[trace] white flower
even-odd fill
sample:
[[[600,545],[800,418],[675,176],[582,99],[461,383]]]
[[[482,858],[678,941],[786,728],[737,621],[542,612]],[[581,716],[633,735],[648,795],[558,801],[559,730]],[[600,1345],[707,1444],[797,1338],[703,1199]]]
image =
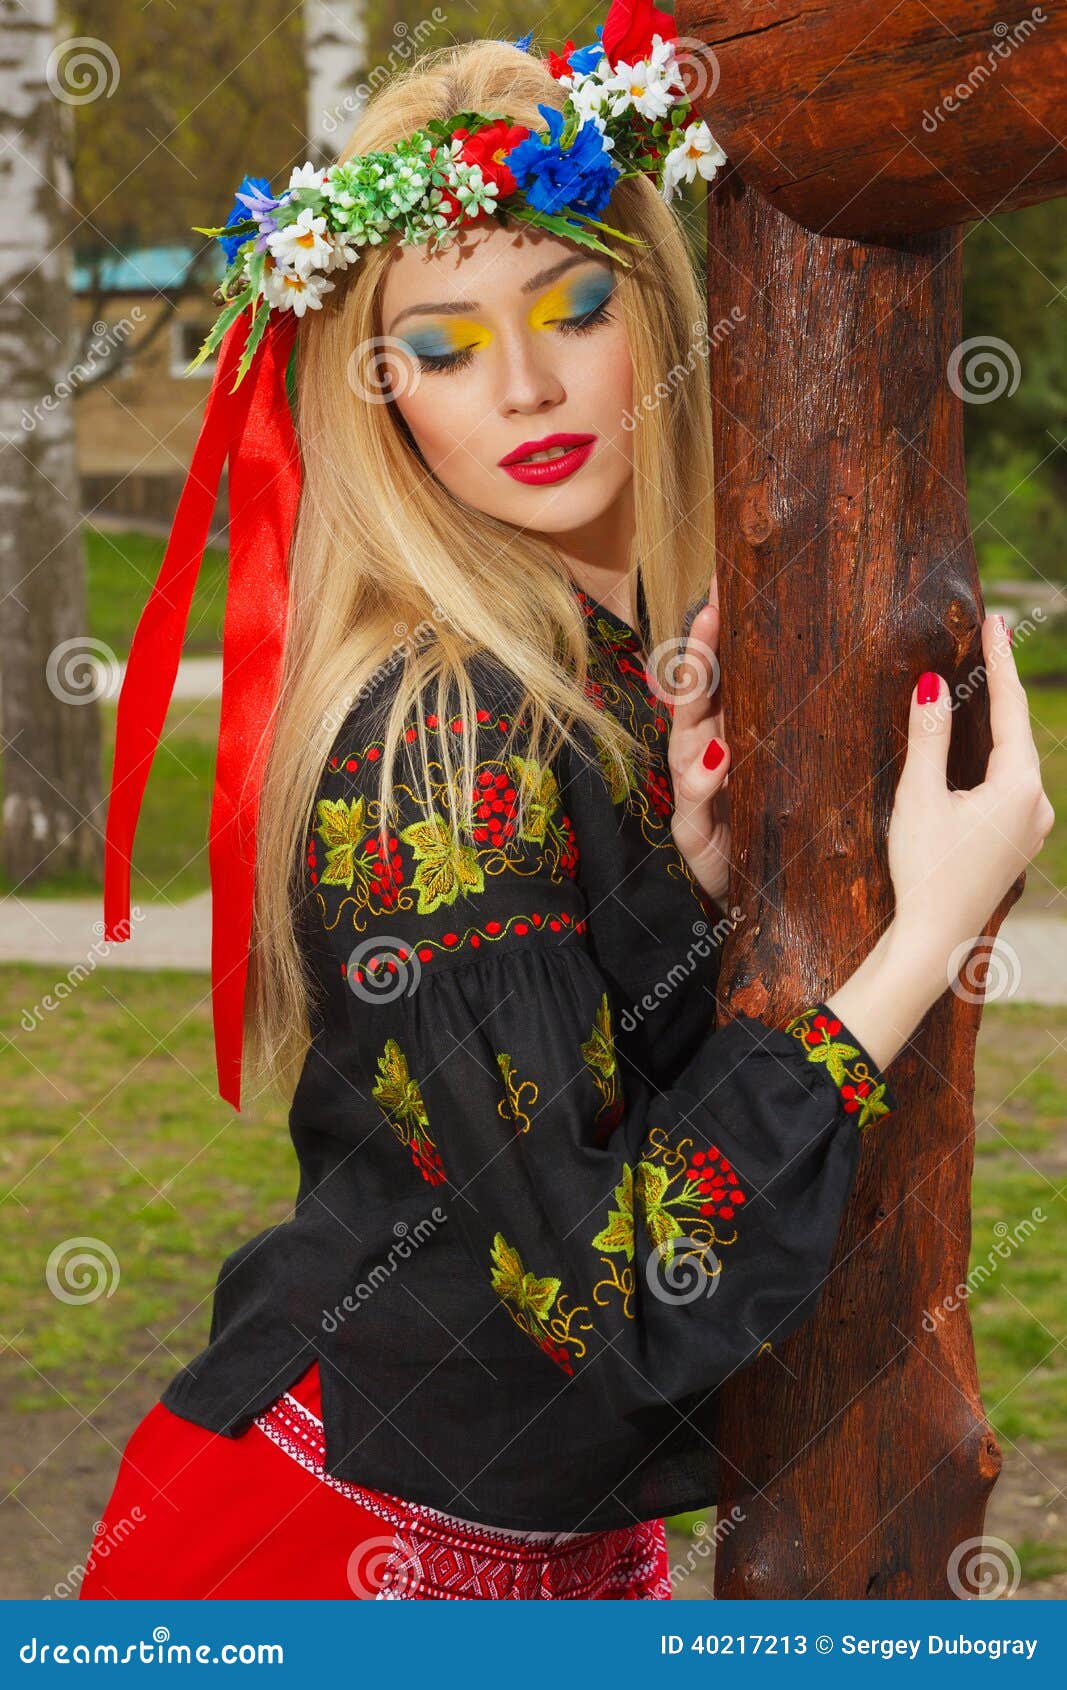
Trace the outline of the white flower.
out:
[[[584,74],[573,77],[569,98],[569,102],[582,122],[593,121],[602,129],[606,120],[607,91],[604,83],[596,74]],[[607,66],[606,58],[603,62]]]
[[[684,96],[685,88],[684,79],[681,68],[677,61],[675,40],[665,40],[656,33],[652,39],[652,51],[647,61],[653,69],[662,74],[669,86],[676,87]]]
[[[296,271],[279,265],[268,256],[263,273],[263,293],[272,307],[293,310],[298,317],[302,317],[308,309],[320,309],[323,295],[334,288],[335,284],[322,275],[302,275]]]
[[[266,247],[281,267],[290,267],[306,278],[313,270],[324,270],[331,267],[331,247],[327,232],[327,222],[324,216],[316,216],[311,208],[307,207],[300,212],[296,221],[275,230],[267,236]]]
[[[664,162],[662,182],[662,194],[665,201],[670,203],[680,184],[693,182],[698,171],[705,180],[711,180],[726,161],[726,154],[710,133],[705,121],[690,123],[682,133],[680,139],[669,151]]]
[[[302,166],[293,168],[288,187],[290,193],[297,188],[307,188],[320,189],[324,187],[326,179],[326,173],[322,168],[308,162]]]
[[[327,262],[322,266],[326,272],[344,268],[357,261],[359,255],[358,248],[349,244],[349,236],[342,231],[330,236],[328,240],[329,249]]]
[[[648,121],[655,121],[665,117],[677,100],[674,86],[676,71],[672,54],[670,63],[665,63],[660,54],[660,61],[640,60],[632,64],[620,62],[610,80],[605,85],[612,115],[618,116],[632,108]]]

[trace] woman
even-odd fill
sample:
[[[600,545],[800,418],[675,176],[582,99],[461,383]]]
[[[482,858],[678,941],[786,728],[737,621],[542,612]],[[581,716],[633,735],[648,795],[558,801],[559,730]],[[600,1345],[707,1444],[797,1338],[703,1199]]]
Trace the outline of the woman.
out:
[[[816,1307],[867,1130],[881,1131],[895,1103],[884,1072],[950,980],[949,960],[1038,850],[1053,823],[1003,622],[983,622],[995,744],[985,784],[967,793],[946,790],[951,714],[940,676],[919,677],[888,842],[896,915],[850,978],[778,1027],[744,1015],[712,1029],[730,861],[726,787],[731,760],[717,698],[718,601],[699,607],[713,550],[709,408],[702,366],[657,406],[639,403],[690,357],[703,306],[677,220],[645,175],[614,186],[612,226],[640,242],[627,266],[554,231],[476,219],[442,250],[381,240],[305,314],[297,343],[296,396],[304,475],[292,557],[284,684],[263,784],[256,881],[251,1046],[259,1070],[297,1079],[289,1120],[301,1176],[294,1218],[243,1243],[222,1265],[208,1346],[175,1378],[129,1442],[84,1585],[84,1597],[669,1598],[663,1517],[716,1498],[716,1388],[799,1325]],[[530,53],[489,41],[433,55],[371,102],[344,157],[383,149],[435,119],[503,112],[524,132],[567,88]],[[684,629],[684,661],[669,689],[658,672]]]

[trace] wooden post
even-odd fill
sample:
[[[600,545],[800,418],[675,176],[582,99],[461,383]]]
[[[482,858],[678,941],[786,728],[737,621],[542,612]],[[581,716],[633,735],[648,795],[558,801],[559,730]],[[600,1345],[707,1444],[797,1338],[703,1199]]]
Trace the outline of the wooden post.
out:
[[[981,604],[963,485],[961,408],[944,375],[960,332],[960,250],[954,233],[925,237],[908,252],[820,240],[748,191],[720,195],[711,211],[709,286],[717,315],[736,304],[744,319],[713,351],[723,669],[737,849],[736,899],[745,912],[723,964],[723,998],[731,1008],[781,1021],[801,1002],[828,993],[860,963],[892,912],[882,844],[904,746],[911,684],[929,666],[966,688],[956,714],[950,779],[962,787],[980,780],[989,746],[984,691],[965,680],[980,659]],[[870,1137],[817,1317],[724,1390],[720,1443],[727,1457],[721,1508],[745,1515],[719,1549],[716,1594],[734,1597],[949,1597],[949,1557],[962,1540],[980,1535],[986,1499],[1001,1464],[982,1412],[966,1307],[923,1324],[967,1276],[977,996],[946,991],[893,1071],[903,1108]]]
[[[722,964],[720,1006],[780,1020],[814,995],[828,995],[862,960],[892,912],[883,838],[905,745],[910,688],[925,667],[946,674],[957,699],[948,778],[959,787],[981,780],[990,744],[979,627],[984,616],[966,506],[959,379],[952,356],[962,337],[959,222],[1067,190],[1067,150],[1057,144],[1067,66],[1067,17],[1038,7],[1022,13],[1032,26],[1007,38],[988,0],[945,0],[936,20],[920,0],[798,0],[784,11],[767,0],[679,0],[677,28],[696,68],[694,99],[731,161],[709,203],[709,320],[736,325],[711,339],[724,700],[733,753],[734,900],[742,916]],[[813,1319],[722,1391],[722,1512],[740,1510],[717,1552],[718,1597],[949,1597],[963,1594],[953,1551],[978,1535],[1001,1455],[982,1413],[967,1306],[944,1307],[968,1271],[973,1140],[973,1055],[982,1000],[974,969],[1024,882],[1020,876],[961,966],[964,991],[946,989],[892,1070],[902,1108],[868,1141],[821,1305]]]

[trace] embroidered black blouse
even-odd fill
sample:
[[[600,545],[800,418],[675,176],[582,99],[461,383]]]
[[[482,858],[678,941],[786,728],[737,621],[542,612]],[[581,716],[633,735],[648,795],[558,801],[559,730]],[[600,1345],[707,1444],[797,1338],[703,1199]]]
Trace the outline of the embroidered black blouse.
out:
[[[484,658],[470,667],[478,692],[477,826],[457,854],[444,820],[430,824],[398,770],[399,811],[386,858],[379,853],[372,776],[381,751],[372,692],[348,714],[323,773],[302,875],[301,942],[324,995],[289,1117],[301,1174],[294,1218],[247,1241],[222,1264],[207,1348],[169,1384],[162,1400],[176,1413],[233,1436],[318,1357],[329,1473],[490,1525],[565,1532],[599,1530],[707,1505],[717,1497],[717,1386],[788,1334],[815,1309],[867,1131],[896,1106],[886,1078],[847,1027],[816,1001],[780,1028],[741,1014],[716,1031],[714,996],[725,923],[673,845],[667,745],[671,713],[649,684],[640,634],[574,587],[587,618],[594,695],[654,748],[652,769],[620,787],[597,757],[566,747],[548,768],[500,749],[512,715],[503,671]],[[537,799],[521,837],[510,819],[521,782]],[[458,724],[426,714],[427,730],[444,737]]]

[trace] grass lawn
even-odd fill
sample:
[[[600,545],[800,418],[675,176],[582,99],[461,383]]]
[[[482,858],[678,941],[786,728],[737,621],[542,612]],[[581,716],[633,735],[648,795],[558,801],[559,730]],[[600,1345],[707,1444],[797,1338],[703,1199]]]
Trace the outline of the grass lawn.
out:
[[[158,1389],[206,1342],[214,1277],[224,1255],[257,1231],[285,1217],[295,1196],[296,1173],[280,1104],[259,1104],[240,1118],[215,1096],[207,976],[101,970],[80,985],[62,1008],[27,1031],[19,1020],[56,983],[52,970],[14,965],[0,970],[4,1018],[11,1040],[0,1059],[6,1129],[3,1139],[6,1247],[0,1267],[0,1330],[14,1341],[2,1364],[8,1405],[26,1413],[55,1407],[59,1391],[86,1413],[137,1370]],[[1067,1180],[1062,1124],[1067,1114],[1067,1009],[992,1005],[985,1012],[979,1044],[973,1262],[985,1261],[1002,1233],[1039,1208],[1047,1217],[969,1300],[987,1410],[998,1433],[1067,1455],[1067,1349],[1063,1348],[1067,1246],[1061,1185]],[[45,1279],[49,1253],[66,1239],[99,1238],[114,1252],[121,1276],[111,1295],[86,1304],[68,1304],[54,1297]]]
[[[86,523],[83,529],[87,564],[90,628],[93,637],[105,642],[121,660],[126,657],[137,622],[159,570],[165,547],[165,538],[134,531],[103,530]],[[184,650],[190,655],[213,654],[220,652],[226,581],[226,551],[217,547],[206,548],[191,606]]]
[[[136,841],[131,888],[131,901],[143,903],[155,899],[179,901],[207,889],[209,882],[207,846],[218,721],[218,700],[200,702],[176,701],[171,705],[144,798]],[[46,877],[18,889],[21,897],[99,896],[101,884],[83,873]],[[116,712],[113,703],[102,707],[102,753],[104,805],[112,766]],[[14,889],[0,870],[0,894]],[[102,835],[106,810],[100,810],[99,824]]]

